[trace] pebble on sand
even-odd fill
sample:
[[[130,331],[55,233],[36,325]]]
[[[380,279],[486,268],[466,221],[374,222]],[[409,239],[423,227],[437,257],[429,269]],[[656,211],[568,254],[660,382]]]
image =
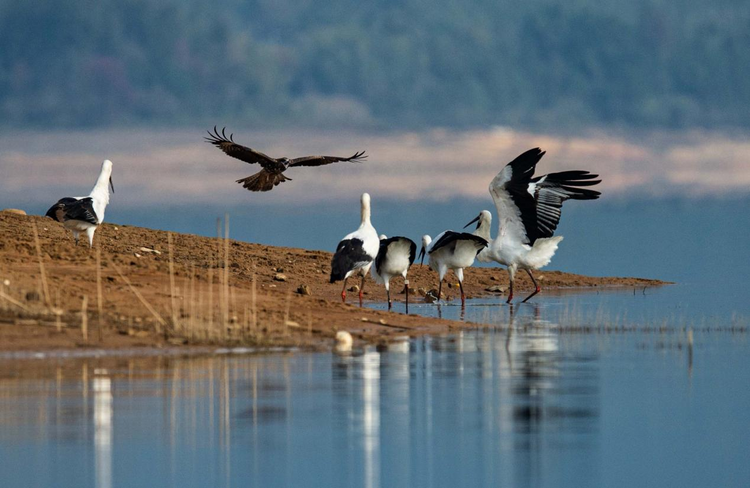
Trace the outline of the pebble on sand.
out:
[[[11,208],[10,208],[2,210],[2,212],[4,212],[19,215],[27,215],[27,214],[24,210]]]
[[[286,282],[287,280],[287,276],[281,273],[277,273],[274,277],[274,280],[277,281],[282,282]]]
[[[485,291],[500,293],[504,293],[507,289],[503,286],[498,285],[495,285],[485,288]]]
[[[301,284],[297,289],[297,293],[301,295],[311,295],[311,291],[309,286],[305,284]]]

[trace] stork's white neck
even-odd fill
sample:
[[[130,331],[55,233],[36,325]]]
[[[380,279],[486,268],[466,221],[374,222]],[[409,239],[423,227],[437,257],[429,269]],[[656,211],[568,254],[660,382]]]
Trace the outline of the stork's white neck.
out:
[[[101,221],[103,217],[104,208],[109,202],[110,196],[109,187],[112,170],[112,162],[108,160],[105,160],[102,165],[101,171],[94,187],[89,196],[95,200],[95,209],[98,213],[98,217]],[[101,209],[96,208],[99,205]]]
[[[364,193],[361,198],[361,227],[367,226],[371,226],[371,220],[370,197],[368,193]]]
[[[489,242],[491,239],[491,215],[482,215],[479,220],[477,228],[473,233],[475,235],[483,238]]]

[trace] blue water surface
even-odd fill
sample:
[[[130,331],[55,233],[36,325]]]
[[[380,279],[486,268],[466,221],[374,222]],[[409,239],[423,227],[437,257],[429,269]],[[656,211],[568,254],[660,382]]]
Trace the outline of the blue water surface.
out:
[[[15,364],[0,382],[2,396],[0,446],[3,486],[498,486],[746,486],[750,475],[747,453],[750,432],[749,345],[745,333],[694,331],[691,346],[686,333],[561,333],[532,315],[521,315],[511,329],[479,328],[448,337],[417,339],[377,350],[371,347],[350,356],[305,353],[232,357],[223,356],[149,361],[135,359]]]

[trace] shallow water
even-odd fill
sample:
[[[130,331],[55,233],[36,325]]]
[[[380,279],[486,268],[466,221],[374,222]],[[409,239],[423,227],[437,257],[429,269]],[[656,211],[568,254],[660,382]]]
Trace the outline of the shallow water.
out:
[[[466,300],[466,306],[462,308],[455,289],[450,292],[454,299],[436,304],[424,304],[418,296],[410,302],[409,313],[496,326],[513,326],[513,321],[525,316],[534,316],[543,322],[562,329],[594,328],[599,329],[625,328],[643,330],[663,328],[678,329],[743,330],[750,327],[750,289],[733,290],[729,295],[718,283],[698,284],[683,284],[678,283],[659,287],[633,288],[604,287],[599,289],[559,290],[544,290],[526,303],[521,303],[531,290],[519,291],[511,306],[506,303],[507,295]],[[405,313],[404,295],[398,293],[394,298],[393,311]],[[386,303],[368,303],[368,307],[384,310],[388,307]]]
[[[370,348],[350,356],[308,353],[180,358],[114,358],[4,362],[0,368],[0,462],[4,486],[480,486],[745,486],[750,475],[747,453],[750,440],[750,346],[745,328],[720,318],[717,324],[681,328],[679,319],[664,327],[616,328],[583,332],[566,319],[601,315],[590,302],[602,301],[612,310],[629,302],[628,310],[657,308],[680,288],[663,288],[642,294],[616,293],[544,296],[536,303],[511,308],[486,299],[484,306],[467,306],[467,316],[495,319],[497,326],[476,328],[450,337],[416,339],[381,350]],[[460,306],[441,306],[444,314],[460,313]],[[420,312],[437,311],[435,306],[419,305]],[[559,311],[573,302],[579,312]]]

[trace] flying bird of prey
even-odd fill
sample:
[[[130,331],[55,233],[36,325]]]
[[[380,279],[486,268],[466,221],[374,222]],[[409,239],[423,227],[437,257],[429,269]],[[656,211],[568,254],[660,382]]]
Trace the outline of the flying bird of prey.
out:
[[[349,157],[325,156],[307,156],[290,159],[286,157],[274,158],[248,147],[235,143],[231,133],[228,138],[225,133],[225,127],[220,134],[215,125],[213,133],[208,131],[209,137],[205,137],[206,141],[220,149],[227,155],[250,164],[259,164],[263,169],[257,173],[245,178],[237,180],[245,188],[251,191],[269,191],[282,182],[292,180],[283,174],[289,167],[321,166],[339,162],[349,162],[360,163],[367,158],[363,150]]]

